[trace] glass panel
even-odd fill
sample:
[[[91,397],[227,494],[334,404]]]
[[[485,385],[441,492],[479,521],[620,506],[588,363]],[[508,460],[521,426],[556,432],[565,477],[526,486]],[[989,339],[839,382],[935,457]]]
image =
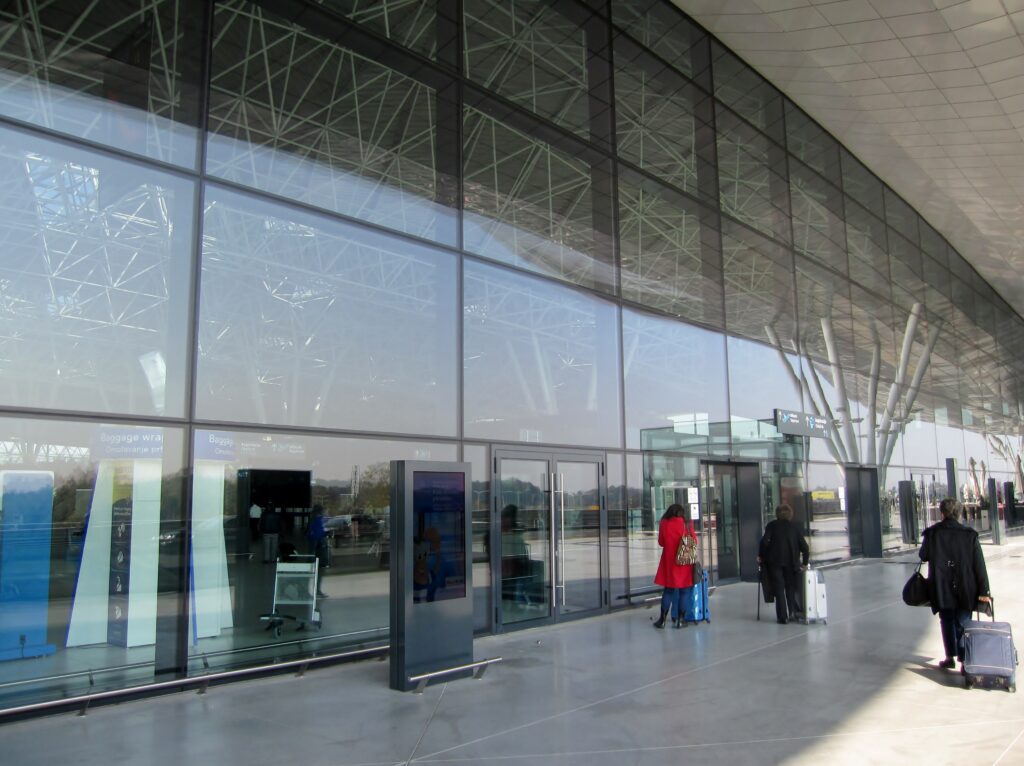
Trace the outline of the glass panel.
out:
[[[730,332],[761,340],[776,339],[788,349],[796,350],[796,319],[793,271],[793,257],[789,251],[745,228],[728,221],[722,221],[723,266],[725,290],[726,325]]]
[[[206,171],[216,176],[446,244],[456,244],[456,184],[438,164],[437,93],[433,89],[320,37],[320,30],[307,31],[250,3],[216,4]],[[266,58],[276,61],[274,68],[261,65]]]
[[[556,466],[560,491],[556,499],[556,522],[558,529],[558,555],[560,596],[559,611],[564,614],[601,608],[602,603],[599,464],[595,462],[578,462],[559,460]]]
[[[156,672],[174,671],[182,596],[178,590],[184,562],[182,484],[183,435],[178,429],[65,421],[0,419],[0,615],[0,705],[6,707],[121,688],[152,681]]]
[[[654,589],[654,578],[660,561],[661,549],[657,542],[659,522],[667,507],[674,503],[690,503],[689,487],[698,487],[699,462],[697,457],[646,452],[641,455],[627,455],[628,481],[628,556],[630,592],[635,594]],[[704,560],[708,566],[713,559],[706,556]],[[700,544],[707,544],[702,534]]]
[[[957,461],[957,466],[961,468],[966,467],[966,458],[963,434],[961,412],[959,407],[955,401],[941,400],[936,396],[935,417],[935,423],[939,466],[944,467],[946,459],[953,458]]]
[[[909,310],[914,303],[923,301],[924,295],[924,289],[922,257],[919,249],[908,240],[890,229],[888,237],[891,277],[894,286],[893,293],[894,302],[900,304],[904,300],[903,307]],[[912,302],[908,305],[905,301],[912,298]]]
[[[895,379],[898,362],[898,351],[893,333],[894,322],[891,304],[851,284],[851,303],[856,361],[856,368],[861,375],[870,376],[877,353],[878,369],[873,374],[890,380]]]
[[[887,222],[915,245],[918,243],[918,215],[907,203],[886,186],[884,196]]]
[[[948,263],[947,257],[948,251],[948,247],[942,236],[926,222],[922,219],[919,224],[921,243],[922,249],[934,259],[943,267],[946,267]]]
[[[348,439],[253,432],[196,430],[194,443],[192,573],[190,667],[195,674],[207,673],[206,668],[256,663],[349,646],[386,642],[389,621],[390,503],[390,460],[456,460],[456,446],[447,444]],[[308,530],[319,505],[327,537],[318,548]],[[316,564],[315,571],[289,573],[283,564]]]
[[[808,463],[806,469],[805,489],[810,493],[810,507],[808,517],[810,535],[808,539],[812,560],[819,562],[849,558],[851,554],[846,487],[847,481],[844,468],[838,465]]]
[[[738,496],[735,469],[727,466],[708,465],[708,483],[704,500],[707,511],[707,521],[715,531],[714,538],[714,554],[710,564],[715,574],[714,581],[737,579],[740,575],[739,514]]]
[[[846,237],[842,211],[842,197],[837,188],[832,186],[814,172],[796,162],[790,162],[791,201],[794,249],[845,276],[848,272],[846,249]]]
[[[904,469],[892,467],[887,470],[882,466],[879,471],[879,483],[882,541],[883,550],[892,550],[902,548],[903,544],[902,540],[903,536],[899,500],[898,483],[904,479]]]
[[[624,310],[623,319],[623,336],[627,447],[648,450],[680,450],[708,455],[714,451],[714,445],[727,445],[729,439],[725,344],[721,334],[673,321]]]
[[[492,629],[493,606],[491,572],[491,476],[489,450],[486,446],[466,444],[463,449],[463,460],[471,464],[472,478],[471,508],[472,516],[472,578],[474,606],[474,630],[478,633],[486,633]]]
[[[832,271],[797,255],[795,259],[800,345],[805,358],[815,357],[820,360],[847,368],[855,367],[855,347],[851,322],[851,308],[849,298],[849,283],[841,276]]]
[[[774,455],[782,439],[774,424],[774,409],[786,409],[802,411],[799,358],[767,345],[729,336],[727,346],[729,365],[730,415],[734,454],[757,455],[749,449],[762,443],[767,455]],[[752,442],[745,446],[737,442]]]
[[[189,332],[187,313],[191,292],[194,186],[178,177],[0,128],[0,201],[3,254],[0,264],[0,304],[4,321],[0,333],[0,402],[6,405],[182,417]]]
[[[917,395],[914,401],[913,409],[904,428],[902,441],[904,465],[921,466],[932,468],[938,465],[938,456],[936,450],[936,438],[932,400],[931,396],[922,392]]]
[[[497,0],[463,0],[464,24],[464,71],[470,79],[541,116],[583,136],[589,135],[588,54],[584,30],[543,0],[518,0],[514,4]]]
[[[666,62],[691,79],[701,79],[707,68],[706,35],[702,29],[691,22],[674,8],[660,0],[618,0],[611,4],[613,22],[648,49],[655,53]]]
[[[804,113],[787,100],[786,105],[786,119],[787,149],[795,156],[822,175],[833,184],[838,184],[840,179],[839,156],[839,146],[835,139]]]
[[[320,4],[343,15],[405,47],[431,58],[435,58],[437,49],[438,0],[417,0],[413,2],[406,0],[315,0]]]
[[[722,211],[780,241],[790,241],[790,222],[785,199],[779,197],[778,191],[787,188],[781,169],[782,151],[764,136],[751,129],[727,111],[719,108],[717,124],[718,129],[717,140],[720,188],[719,192]]]
[[[825,361],[812,359],[805,356],[802,367],[804,382],[804,411],[820,416],[829,424],[827,436],[809,438],[806,442],[806,455],[808,459],[834,463],[840,466],[849,463],[858,464],[862,463],[859,451],[859,440],[856,426],[861,420],[858,404],[853,397],[857,392],[855,376],[843,369],[837,370]],[[836,372],[840,377],[836,381]]]
[[[847,198],[845,208],[850,276],[852,280],[882,296],[887,300],[891,298],[890,285],[890,272],[887,245],[887,228],[882,220],[872,215],[864,208]]]
[[[501,620],[505,625],[548,616],[550,612],[551,565],[550,558],[550,483],[549,464],[548,460],[502,459],[499,465],[500,476],[498,505],[501,509],[500,549],[501,553]]]
[[[708,213],[688,198],[624,171],[619,174],[619,210],[622,294],[625,299],[694,321],[720,327],[724,325],[720,255],[711,240],[712,227],[707,225]]]
[[[563,286],[520,275],[486,265],[466,262],[464,284],[464,408],[466,437],[521,442],[539,442],[620,447],[621,400],[618,379],[619,361],[617,309],[612,305]]]
[[[130,152],[189,167],[195,166],[199,96],[200,32],[204,4],[196,0],[148,0],[141,2],[76,0],[49,2],[31,0],[15,4],[5,3],[0,15],[0,114]]]
[[[708,100],[699,91],[659,61],[623,37],[615,43],[615,83],[617,124],[616,137],[618,155],[678,188],[694,195],[698,195],[698,137],[706,134],[708,128],[698,117],[699,112],[707,111],[705,105],[698,111],[698,102]]]
[[[596,208],[593,196],[592,168],[587,162],[513,129],[469,107],[465,112],[464,129],[465,198],[464,243],[466,249],[489,258],[607,292],[614,291],[615,279],[610,243],[595,231]]]
[[[210,187],[206,195],[197,397],[197,414],[199,418],[430,434],[454,434],[456,421],[456,278],[454,257],[398,238]]]
[[[782,108],[781,96],[776,89],[739,58],[719,44],[712,42],[712,61],[714,77],[714,93],[717,98],[750,123],[779,143],[783,141]]]
[[[627,548],[629,542],[628,513],[626,477],[623,453],[609,453],[607,460],[607,467],[608,541],[610,604],[612,608],[627,606],[626,596],[629,590],[629,559]]]
[[[877,217],[884,220],[885,214],[883,199],[883,186],[880,180],[846,150],[840,149],[843,178],[843,186],[844,192]]]

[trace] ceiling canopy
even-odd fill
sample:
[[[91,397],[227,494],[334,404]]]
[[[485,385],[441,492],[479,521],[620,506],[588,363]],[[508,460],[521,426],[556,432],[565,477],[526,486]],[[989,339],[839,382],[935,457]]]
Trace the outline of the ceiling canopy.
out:
[[[828,130],[921,213],[1003,297],[1019,315],[1024,316],[1024,0],[673,0],[677,5],[761,73]]]

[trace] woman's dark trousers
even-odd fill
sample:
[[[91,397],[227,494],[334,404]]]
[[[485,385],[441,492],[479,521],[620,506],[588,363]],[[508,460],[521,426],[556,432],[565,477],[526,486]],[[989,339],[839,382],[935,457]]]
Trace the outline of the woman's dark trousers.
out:
[[[774,591],[777,620],[783,623],[796,616],[800,609],[797,597],[797,570],[791,567],[769,565],[769,571]]]

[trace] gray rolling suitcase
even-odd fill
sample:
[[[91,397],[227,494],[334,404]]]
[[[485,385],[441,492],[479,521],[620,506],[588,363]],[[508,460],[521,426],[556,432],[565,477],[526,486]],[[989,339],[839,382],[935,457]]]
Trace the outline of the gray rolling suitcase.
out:
[[[964,623],[964,653],[963,671],[965,679],[965,687],[969,689],[973,686],[1001,686],[1012,692],[1016,692],[1015,679],[1015,670],[1018,663],[1017,651],[1013,641],[1011,627],[1009,623],[995,621],[993,609],[992,621],[970,620]]]
[[[828,614],[827,601],[827,591],[823,573],[820,569],[813,569],[809,566],[802,574],[803,582],[801,608],[802,618],[805,623],[819,622],[827,625]]]

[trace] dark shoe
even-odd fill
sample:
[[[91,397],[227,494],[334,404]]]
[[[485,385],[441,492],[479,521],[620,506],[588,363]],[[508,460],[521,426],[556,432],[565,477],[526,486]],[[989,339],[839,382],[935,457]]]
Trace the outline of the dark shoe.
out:
[[[680,629],[688,627],[687,621],[681,617],[674,621],[674,626],[676,629]]]
[[[953,658],[947,658],[938,663],[938,667],[944,669],[954,669],[956,665],[956,660]]]
[[[790,620],[786,619],[777,619],[777,622],[780,624],[788,624]]]
[[[666,619],[668,615],[668,611],[662,609],[660,616],[658,620],[654,622],[653,627],[657,629],[663,629],[665,624]]]

